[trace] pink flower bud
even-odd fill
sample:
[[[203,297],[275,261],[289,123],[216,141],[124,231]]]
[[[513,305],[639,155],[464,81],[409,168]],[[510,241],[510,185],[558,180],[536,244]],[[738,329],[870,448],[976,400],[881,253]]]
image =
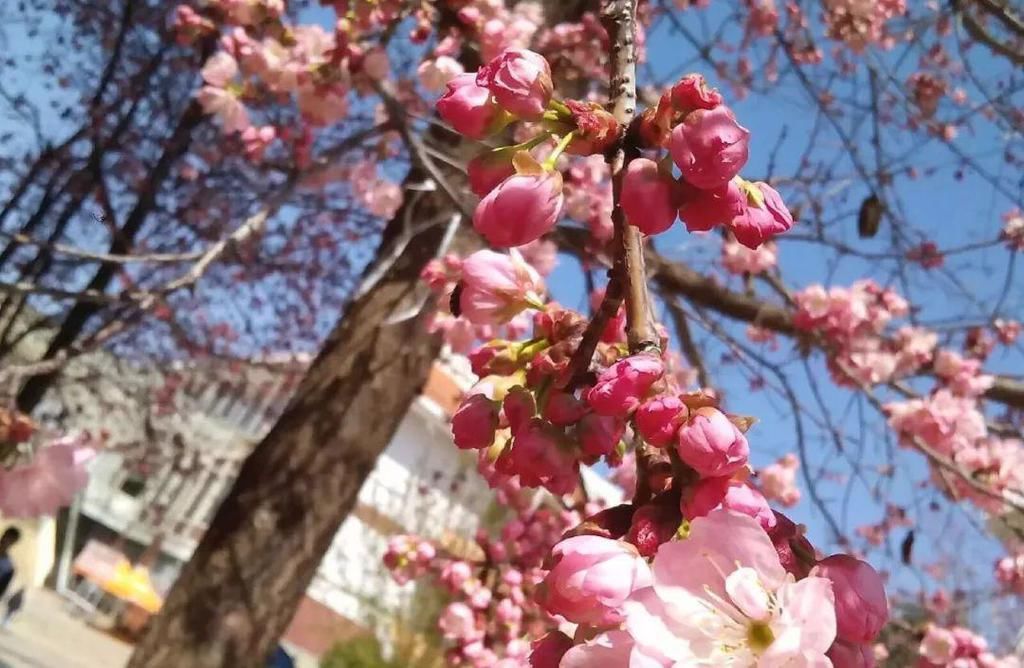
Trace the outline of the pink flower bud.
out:
[[[488,447],[493,443],[498,423],[498,406],[483,394],[474,394],[465,398],[452,417],[452,432],[455,445],[461,449],[479,449]]]
[[[586,404],[572,394],[564,392],[554,391],[548,395],[543,411],[543,417],[558,426],[566,426],[577,423],[588,411]]]
[[[749,131],[738,124],[729,107],[722,105],[710,110],[700,109],[691,113],[672,131],[670,150],[673,159],[681,171],[684,179],[693,186],[703,189],[714,189],[725,185],[738,174],[748,159]]]
[[[486,250],[475,252],[463,261],[461,291],[459,301],[461,316],[475,324],[481,325],[506,323],[527,307],[539,307],[543,305],[541,296],[544,291],[544,284],[538,273],[527,263],[515,249],[511,249],[508,255]]]
[[[530,422],[536,415],[537,408],[533,393],[528,389],[521,387],[514,387],[508,392],[503,401],[502,407],[511,432],[515,435]]]
[[[511,448],[506,448],[496,463],[498,470],[511,475],[519,475],[522,485],[529,487],[544,487],[555,494],[568,494],[575,488],[579,469],[579,463],[573,448],[564,442],[564,435],[549,424],[540,419],[533,419],[521,428],[515,436]]]
[[[630,162],[623,178],[621,200],[623,211],[629,223],[637,227],[647,235],[654,235],[668,230],[675,221],[677,212],[673,196],[673,181],[659,172],[657,162],[643,158],[638,158]]]
[[[366,52],[363,58],[362,65],[363,72],[369,77],[374,80],[381,81],[389,76],[390,65],[387,53],[383,48],[375,47]]]
[[[748,185],[746,189],[749,203],[742,214],[734,218],[729,223],[738,242],[749,248],[754,249],[773,237],[790,229],[794,223],[792,216],[778,192],[763,182],[757,182]]]
[[[634,355],[621,360],[604,370],[599,376],[596,384],[587,393],[587,401],[597,414],[621,417],[626,417],[637,408],[653,384],[662,377],[664,370],[663,362],[659,358],[649,355]]]
[[[523,245],[535,240],[552,229],[560,217],[564,201],[562,190],[562,178],[559,172],[549,172],[539,175],[517,174],[504,180],[478,203],[473,219],[474,228],[492,245],[498,247],[510,247]]]
[[[889,613],[887,600],[882,579],[872,567],[865,562],[845,554],[835,554],[821,561],[811,572],[812,576],[825,577],[831,581],[835,599],[838,638],[851,643],[867,643],[874,640],[888,620]]]
[[[637,548],[640,554],[645,557],[654,557],[659,547],[673,538],[677,533],[682,522],[682,517],[678,505],[669,491],[660,495],[651,503],[646,504],[638,509],[633,515],[631,525],[625,539]]]
[[[677,436],[677,449],[681,459],[703,477],[717,477],[730,475],[746,465],[749,455],[749,448],[746,438],[725,414],[714,408],[707,407],[697,409],[690,417],[688,421],[679,428]]]
[[[671,98],[673,106],[678,113],[687,114],[698,109],[710,110],[722,104],[722,97],[717,89],[708,87],[706,81],[702,75],[694,73],[686,75],[671,88]]]
[[[777,512],[773,512],[777,523],[767,532],[778,554],[780,563],[786,571],[793,574],[798,580],[807,576],[814,562],[815,556],[814,548],[804,535],[802,529],[784,514]]]
[[[531,653],[529,657],[529,667],[534,668],[558,668],[563,656],[573,645],[572,639],[560,631],[553,631],[531,643]]]
[[[874,668],[876,664],[873,648],[864,644],[854,644],[845,642],[841,640],[836,640],[827,653],[827,657],[832,661],[833,668]]]
[[[635,416],[636,427],[646,442],[657,447],[663,447],[671,443],[681,422],[685,420],[687,412],[685,405],[675,395],[666,395],[652,398],[641,405],[637,410]]]
[[[747,199],[745,195],[735,182],[731,182],[724,186],[713,190],[702,190],[692,187],[683,189],[683,203],[679,210],[679,215],[689,232],[698,232],[709,231],[717,226],[730,224],[737,216],[741,216],[746,211]]]
[[[619,608],[632,592],[652,584],[651,573],[647,563],[637,552],[633,546],[623,542],[595,536],[582,535],[569,538],[557,544],[552,551],[554,564],[544,581],[540,598],[542,604],[551,614],[558,614],[575,623],[601,626],[621,623],[623,618]]]
[[[534,52],[523,49],[508,49],[480,69],[476,76],[476,84],[490,90],[499,104],[507,111],[523,119],[532,120],[541,118],[551,98],[553,90],[550,66],[544,57]]]
[[[439,619],[439,626],[446,638],[451,639],[469,640],[478,637],[482,632],[477,628],[476,617],[472,609],[463,603],[455,602],[447,606]]]
[[[484,197],[505,180],[515,174],[511,152],[502,150],[485,152],[471,159],[466,167],[471,190],[479,197]]]
[[[619,418],[608,416],[603,416],[591,413],[581,419],[577,428],[577,435],[580,441],[582,451],[587,455],[595,458],[612,454],[619,443],[625,430],[625,421]]]
[[[439,114],[456,132],[472,139],[482,139],[502,129],[508,122],[507,116],[491,97],[490,91],[486,88],[477,85],[473,74],[462,74],[452,79],[447,85],[446,93],[436,102],[436,108]]]
[[[766,500],[759,492],[745,483],[726,478],[704,478],[682,496],[681,509],[684,517],[689,520],[705,516],[717,508],[722,508],[750,516],[757,520],[766,531],[770,531],[775,525],[777,521]]]

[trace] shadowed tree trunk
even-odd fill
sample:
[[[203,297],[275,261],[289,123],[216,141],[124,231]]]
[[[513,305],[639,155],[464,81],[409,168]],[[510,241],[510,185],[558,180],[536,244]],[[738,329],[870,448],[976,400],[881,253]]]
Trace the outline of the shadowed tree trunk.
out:
[[[421,267],[435,255],[445,232],[447,221],[417,234],[390,267],[379,264],[403,228],[404,211],[388,224],[376,263],[367,268],[365,276],[380,275],[379,282],[348,305],[279,421],[245,461],[233,487],[131,659],[130,668],[260,667],[278,642],[343,520],[354,506],[359,489],[422,387],[442,343],[424,332],[428,308],[417,316],[390,325],[387,319],[416,301]],[[423,198],[411,217],[421,221],[436,213],[441,193]],[[472,234],[461,230],[455,238],[458,246]],[[433,202],[435,211],[422,211]]]

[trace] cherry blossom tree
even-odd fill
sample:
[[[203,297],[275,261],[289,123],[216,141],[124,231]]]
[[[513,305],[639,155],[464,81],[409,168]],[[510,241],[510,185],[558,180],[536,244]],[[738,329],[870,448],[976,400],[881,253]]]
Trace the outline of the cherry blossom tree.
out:
[[[255,450],[132,661],[137,666],[255,664],[272,649],[364,479],[424,380],[443,342],[468,357],[480,379],[451,420],[455,446],[478,453],[481,471],[513,512],[499,534],[478,536],[479,560],[449,554],[416,537],[396,539],[384,561],[400,579],[432,576],[453,599],[439,621],[453,665],[828,665],[872,665],[889,651],[876,640],[898,637],[922,665],[1017,665],[998,656],[1006,634],[984,619],[1017,620],[1022,532],[1020,303],[1014,269],[1024,241],[1019,177],[1022,16],[1007,4],[982,0],[932,6],[900,2],[630,1],[593,2],[212,0],[207,2],[38,2],[5,7],[12,57],[1,93],[11,121],[5,147],[0,353],[18,410],[31,413],[71,360],[99,351],[152,362],[217,358],[243,363],[269,351],[319,352],[276,425]],[[4,442],[13,480],[57,480],[50,503],[76,487],[92,444],[14,429]],[[607,466],[628,490],[628,503],[603,510],[579,498],[579,466]],[[925,610],[886,629],[890,600]],[[545,488],[555,505],[538,508],[525,501],[530,488]],[[38,52],[39,35],[66,48]]]

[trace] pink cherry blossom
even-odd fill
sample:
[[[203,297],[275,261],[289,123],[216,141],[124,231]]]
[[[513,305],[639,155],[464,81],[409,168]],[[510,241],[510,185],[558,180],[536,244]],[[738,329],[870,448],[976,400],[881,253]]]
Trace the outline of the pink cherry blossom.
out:
[[[525,49],[508,49],[481,68],[476,75],[476,84],[489,89],[498,103],[507,111],[523,119],[531,120],[539,118],[545,111],[553,91],[550,66],[545,58],[539,54]]]
[[[738,243],[734,238],[729,238],[722,244],[722,265],[730,273],[737,275],[752,274],[754,275],[764,273],[772,269],[777,265],[778,253],[776,245],[771,242],[767,242],[755,249],[751,249]]]
[[[663,232],[670,228],[675,221],[677,213],[673,193],[674,184],[671,178],[660,173],[657,163],[646,158],[639,158],[630,162],[623,178],[621,201],[621,206],[629,223],[639,228],[644,234],[653,235]]]
[[[671,133],[671,155],[686,181],[697,188],[708,190],[724,186],[735,177],[746,163],[748,158],[749,131],[738,124],[731,110],[723,104],[710,110],[700,109],[690,113]]]
[[[703,477],[729,476],[746,465],[749,454],[749,446],[745,437],[727,416],[716,408],[702,407],[691,413],[688,420],[679,428],[677,435],[677,450],[681,459]]]
[[[498,409],[496,403],[483,394],[472,394],[463,401],[452,417],[452,432],[455,445],[462,449],[479,449],[488,447],[494,442],[495,434],[498,424]]]
[[[532,175],[516,174],[506,179],[481,200],[474,213],[473,221],[474,227],[491,244],[498,247],[520,246],[535,240],[552,229],[559,219],[564,201],[561,175],[557,172],[549,172],[542,175]]]
[[[635,420],[637,428],[645,441],[654,446],[661,447],[667,446],[673,441],[680,424],[685,421],[687,414],[686,406],[675,395],[666,395],[651,398],[642,404],[635,413]]]
[[[802,496],[796,484],[796,474],[800,466],[798,458],[794,454],[790,453],[760,471],[758,477],[761,489],[768,500],[775,501],[784,506],[791,507],[797,504]]]
[[[457,132],[471,139],[482,139],[502,128],[505,124],[504,115],[501,109],[493,99],[488,89],[477,85],[474,74],[461,74],[447,82],[446,93],[436,102],[436,108],[440,116]]]
[[[812,576],[826,578],[831,581],[834,595],[837,624],[837,636],[842,640],[852,643],[869,643],[876,638],[889,617],[889,608],[882,580],[876,571],[867,563],[845,554],[837,554],[820,561],[811,572]]]
[[[702,232],[709,231],[719,225],[727,224],[737,217],[742,215],[747,205],[747,198],[734,180],[724,186],[710,190],[702,190],[695,188],[684,191],[685,195],[678,213],[689,232]]]
[[[478,197],[484,197],[493,190],[506,179],[516,174],[511,158],[511,154],[507,151],[488,151],[471,159],[467,165],[467,174],[471,189]]]
[[[598,457],[611,455],[620,441],[625,429],[625,421],[620,418],[609,416],[603,416],[592,413],[583,417],[579,422],[577,428],[577,433],[583,453],[591,457]]]
[[[603,371],[599,376],[597,382],[586,394],[587,402],[598,414],[621,417],[625,417],[634,411],[640,404],[652,385],[660,379],[664,372],[664,364],[659,358],[649,355],[633,355],[617,362]]]
[[[828,665],[825,655],[835,639],[836,627],[830,581],[812,576],[797,582],[782,568],[772,542],[755,520],[723,509],[692,521],[688,538],[661,545],[653,561],[653,586],[636,591],[624,604],[625,628],[634,641],[637,649],[651,658],[650,666],[711,665],[756,666]]]
[[[478,251],[465,259],[462,264],[461,294],[459,299],[461,315],[476,324],[502,324],[508,322],[525,308],[531,307],[538,308],[543,305],[544,284],[536,270],[523,260],[522,256],[514,249],[510,249],[508,255],[487,250]]]
[[[724,477],[702,479],[685,494],[681,500],[681,510],[684,517],[690,519],[706,516],[719,508],[753,517],[767,531],[775,527],[777,520],[763,495],[751,486],[743,482]]]
[[[438,624],[445,638],[465,640],[482,636],[482,630],[477,627],[476,615],[470,607],[460,602],[448,604],[440,618]]]
[[[622,622],[621,605],[636,589],[651,586],[650,568],[629,543],[596,536],[582,535],[566,539],[556,545],[552,551],[553,565],[544,582],[542,603],[549,612],[561,615],[573,623],[603,626]]]
[[[794,224],[793,218],[781,197],[773,188],[762,182],[756,182],[744,188],[748,196],[748,204],[743,213],[733,219],[728,223],[738,242],[751,249],[755,249],[776,235],[789,230]]]
[[[436,58],[424,60],[419,66],[417,72],[421,85],[427,90],[433,92],[442,90],[450,81],[464,72],[464,68],[459,62],[449,55],[441,55]]]

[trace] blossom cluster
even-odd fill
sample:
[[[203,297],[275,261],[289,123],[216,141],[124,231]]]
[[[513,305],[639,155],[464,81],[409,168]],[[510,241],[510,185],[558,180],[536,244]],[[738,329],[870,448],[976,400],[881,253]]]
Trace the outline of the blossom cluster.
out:
[[[16,465],[9,469],[0,469],[0,511],[5,517],[16,518],[35,517],[54,514],[61,508],[70,505],[76,494],[84,488],[88,481],[88,465],[97,454],[89,435],[84,432],[77,436],[56,439],[38,448],[29,462]]]
[[[919,648],[920,656],[917,668],[1019,668],[1022,664],[1019,658],[1013,656],[997,657],[989,650],[986,640],[969,629],[961,627],[947,628],[931,624],[927,628]]]
[[[527,668],[530,651],[529,637],[538,637],[557,622],[534,601],[534,591],[545,575],[544,560],[565,531],[580,522],[580,514],[572,510],[532,506],[528,492],[511,484],[501,488],[501,502],[514,513],[495,536],[479,530],[471,549],[457,554],[434,543],[414,536],[396,536],[390,542],[383,562],[398,583],[404,584],[412,579],[429,578],[450,597],[438,620],[438,626],[447,644],[446,665],[509,668]]]
[[[748,160],[750,132],[740,124],[717,90],[708,87],[702,75],[686,75],[661,97],[657,105],[645,111],[640,120],[639,132],[644,147],[658,150],[667,149],[670,159],[637,158],[629,163],[623,183],[621,204],[628,220],[647,234],[658,234],[670,228],[678,216],[690,232],[708,231],[718,226],[728,227],[737,241],[748,248],[755,249],[776,235],[791,228],[794,221],[778,193],[766,183],[746,181],[738,175]],[[672,171],[673,164],[681,176],[676,180]]]

